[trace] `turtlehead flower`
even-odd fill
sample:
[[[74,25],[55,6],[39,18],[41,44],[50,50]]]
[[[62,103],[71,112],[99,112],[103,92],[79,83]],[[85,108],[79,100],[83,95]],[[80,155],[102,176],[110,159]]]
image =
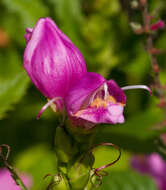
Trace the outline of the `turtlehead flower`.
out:
[[[12,178],[8,170],[6,169],[0,169],[0,189],[5,190],[21,190],[21,189],[15,182]],[[27,187],[31,187],[32,183],[32,179],[27,175],[23,174],[22,176],[21,174],[21,178]]]
[[[123,123],[124,121],[123,110],[126,103],[126,97],[122,89],[117,85],[115,81],[111,80],[107,81],[100,75],[96,73],[88,73],[70,89],[65,99],[65,103],[67,111],[69,116],[74,118],[75,119],[82,119],[96,124],[99,123],[109,123],[113,124],[118,123]]]
[[[63,33],[60,30],[53,21],[49,18],[41,18],[33,29],[31,28],[26,29],[26,34],[25,36],[27,44],[24,54],[24,67],[32,81],[35,85],[45,97],[51,99],[55,97],[59,97],[64,98],[66,94],[73,84],[83,76],[86,72],[86,66],[83,57],[80,52],[77,48],[67,36]]]
[[[99,74],[87,72],[86,66],[82,55],[67,36],[59,30],[55,23],[49,18],[41,18],[37,23],[34,29],[30,28],[26,29],[26,34],[25,36],[27,44],[24,55],[24,66],[32,81],[44,96],[51,100],[42,108],[37,117],[38,118],[48,106],[55,106],[60,110],[65,110],[68,114],[69,118],[77,125],[85,126],[89,124],[95,125],[99,123],[106,123],[115,124],[124,122],[123,110],[126,103],[126,97],[124,93],[124,90],[139,88],[145,89],[151,92],[149,88],[143,85],[133,86],[129,86],[121,88],[118,86],[114,80],[107,80]]]
[[[152,176],[156,183],[156,184],[160,190],[165,190],[166,188],[166,175],[165,177],[166,171],[166,163],[159,154],[155,153],[148,155],[133,156],[133,157],[131,161],[131,166],[139,172],[143,174],[148,174]]]

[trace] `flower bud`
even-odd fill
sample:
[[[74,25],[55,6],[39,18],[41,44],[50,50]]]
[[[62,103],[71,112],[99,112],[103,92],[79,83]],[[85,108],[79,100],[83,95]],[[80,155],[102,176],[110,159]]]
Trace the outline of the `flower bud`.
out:
[[[82,156],[73,164],[75,165],[70,165],[72,166],[68,168],[68,177],[73,190],[74,189],[81,190],[85,188],[85,187],[88,183],[90,175],[91,168],[94,162],[94,158],[92,154],[90,152],[89,154]]]
[[[133,31],[137,34],[141,34],[145,31],[144,30],[141,24],[135,22],[131,22],[130,25]]]
[[[86,72],[86,66],[83,57],[80,52],[77,48],[67,36],[63,33],[60,30],[53,21],[49,18],[41,18],[37,23],[34,29],[28,28],[25,36],[27,44],[24,54],[24,65],[25,69],[30,77],[32,81],[42,94],[48,98],[51,99],[55,97],[59,97],[64,98],[64,97],[72,85],[83,76]]]
[[[139,4],[137,0],[133,0],[132,2],[131,0],[131,8],[136,9],[139,7]]]
[[[67,163],[71,160],[73,156],[76,152],[76,145],[72,144],[72,140],[70,136],[65,132],[64,128],[59,127],[58,126],[56,130],[55,143],[55,149],[58,160],[61,163]]]
[[[65,176],[66,175],[60,174],[59,174],[55,176],[54,175],[51,182],[47,188],[47,190],[70,190],[70,188],[67,180]]]

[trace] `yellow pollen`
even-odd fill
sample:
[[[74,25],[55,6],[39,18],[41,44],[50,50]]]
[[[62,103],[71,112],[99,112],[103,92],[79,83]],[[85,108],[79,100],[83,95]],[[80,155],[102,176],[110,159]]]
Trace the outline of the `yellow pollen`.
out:
[[[96,108],[101,107],[107,107],[107,104],[111,102],[115,104],[116,102],[117,104],[117,102],[113,96],[109,96],[104,100],[102,99],[97,97],[95,100],[94,98],[94,100],[90,105],[90,107],[98,107]]]
[[[117,103],[116,99],[112,96],[108,96],[106,100],[108,102]]]
[[[107,102],[106,101],[101,99],[102,98],[96,98],[90,105],[90,107],[98,107],[96,108],[101,107],[106,107],[107,106]]]
[[[91,102],[90,106],[91,108],[95,107],[97,108],[102,107],[106,108],[108,106],[106,105],[110,103],[110,102],[114,104],[115,104],[117,103],[116,99],[112,96],[108,96],[105,100],[98,97],[97,98],[92,101],[94,102]],[[86,109],[81,109],[83,110],[76,111],[78,112],[74,114],[74,116],[78,117],[83,114]],[[125,106],[125,105],[124,103],[118,102],[118,104],[122,105],[120,106]]]

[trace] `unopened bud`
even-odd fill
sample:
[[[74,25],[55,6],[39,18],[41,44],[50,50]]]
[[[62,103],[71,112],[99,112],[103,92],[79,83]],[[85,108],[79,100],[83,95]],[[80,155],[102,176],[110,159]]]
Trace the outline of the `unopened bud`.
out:
[[[137,0],[133,0],[132,2],[131,0],[131,8],[136,9],[139,7],[139,4]]]
[[[68,176],[70,183],[72,187],[72,189],[82,190],[83,189],[87,186],[89,179],[92,166],[94,162],[94,158],[92,154],[90,152],[89,154],[82,156],[75,162],[75,164],[70,167],[69,168],[68,172]]]
[[[63,163],[67,163],[71,160],[73,156],[76,152],[76,147],[72,144],[72,140],[71,138],[64,129],[65,128],[57,127],[56,131],[55,142],[55,149],[57,157],[59,162]]]
[[[130,25],[133,31],[137,34],[141,34],[145,31],[144,30],[141,24],[135,22],[131,22]]]
[[[68,182],[66,178],[63,174],[59,174],[54,176],[53,176],[52,180],[48,187],[47,186],[47,190],[70,190],[70,188]]]

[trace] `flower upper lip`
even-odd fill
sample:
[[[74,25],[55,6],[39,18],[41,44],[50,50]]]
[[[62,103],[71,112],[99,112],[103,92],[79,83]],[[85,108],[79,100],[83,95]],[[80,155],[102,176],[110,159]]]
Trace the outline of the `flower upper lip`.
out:
[[[27,44],[24,54],[24,65],[25,69],[30,77],[32,81],[42,94],[48,98],[51,99],[57,96],[63,98],[68,92],[69,88],[87,72],[86,65],[83,57],[81,53],[78,49],[66,35],[62,32],[60,30],[54,22],[49,18],[41,18],[37,23],[34,28],[35,29],[28,28],[26,36]]]

